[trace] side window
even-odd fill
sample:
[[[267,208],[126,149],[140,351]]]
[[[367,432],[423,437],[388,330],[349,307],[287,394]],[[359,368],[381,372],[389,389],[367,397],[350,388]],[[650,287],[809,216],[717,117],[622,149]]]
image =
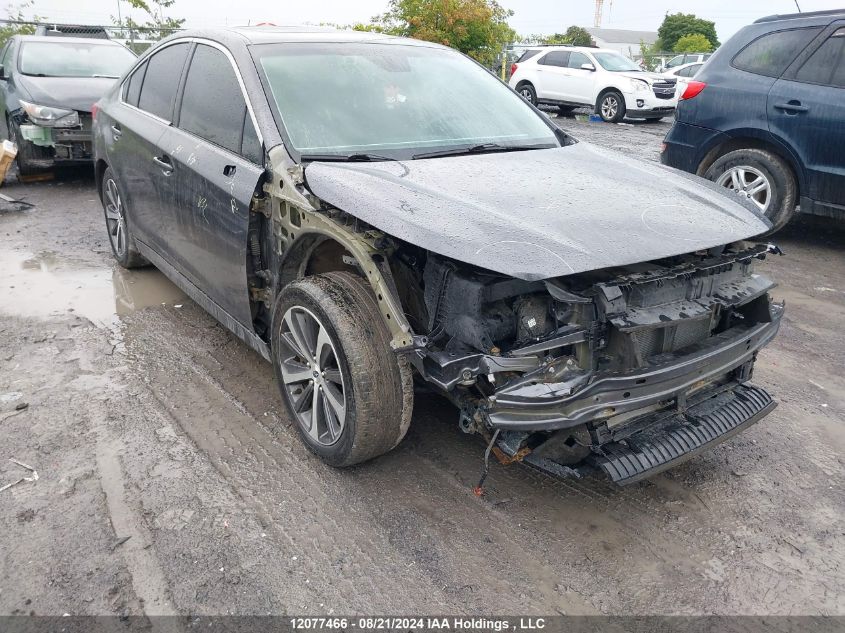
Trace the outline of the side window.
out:
[[[4,73],[7,77],[11,69],[12,61],[14,58],[15,43],[12,41],[7,44],[2,53],[2,57],[0,57],[0,64],[2,64],[4,68]]]
[[[241,155],[252,162],[259,165],[263,165],[263,149],[248,111],[245,107],[244,112],[243,128],[241,146]]]
[[[135,70],[126,82],[124,86],[124,93],[123,98],[126,103],[137,107],[143,81],[147,66],[147,62],[145,62],[135,69]]]
[[[242,152],[242,138],[246,121],[252,126],[251,120],[246,115],[246,105],[241,88],[228,57],[218,49],[204,45],[197,45],[188,72],[183,94],[179,122],[179,127],[208,141],[238,154]],[[253,128],[251,134],[256,134]]]
[[[173,104],[189,47],[189,43],[179,43],[164,48],[150,57],[147,64],[138,102],[138,107],[161,118],[169,121],[172,116]]]
[[[690,75],[689,70],[690,72],[690,67],[687,67],[680,70],[675,74],[680,77],[689,77]]]
[[[763,36],[753,41],[735,56],[733,60],[733,66],[737,69],[760,75],[772,77],[779,77],[794,59],[820,30],[820,28],[806,28],[784,31],[778,31]]]
[[[517,59],[516,63],[519,63],[529,59],[537,55],[542,51],[538,50],[527,50]]]
[[[591,63],[588,57],[582,53],[575,51],[570,53],[568,64],[568,68],[581,69],[582,64],[587,64]]]
[[[797,72],[795,76],[795,81],[845,88],[845,28],[841,28],[832,34],[810,57]]]
[[[546,54],[538,63],[550,66],[567,67],[570,53],[567,51],[553,51]]]

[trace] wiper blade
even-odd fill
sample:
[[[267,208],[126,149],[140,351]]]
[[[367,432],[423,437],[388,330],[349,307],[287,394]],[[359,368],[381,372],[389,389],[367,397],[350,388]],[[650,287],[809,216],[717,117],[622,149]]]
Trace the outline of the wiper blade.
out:
[[[94,78],[108,78],[117,79],[120,77],[117,75],[99,74],[95,74],[91,76]]]
[[[355,153],[350,155],[334,154],[303,154],[300,158],[301,161],[337,161],[352,162],[385,161],[399,161],[395,158],[371,153]]]
[[[413,155],[412,159],[420,159],[449,156],[465,155],[470,154],[493,152],[507,152],[554,148],[556,145],[548,144],[525,145],[515,146],[507,146],[494,143],[484,143],[469,147],[448,149],[424,153],[420,153]]]

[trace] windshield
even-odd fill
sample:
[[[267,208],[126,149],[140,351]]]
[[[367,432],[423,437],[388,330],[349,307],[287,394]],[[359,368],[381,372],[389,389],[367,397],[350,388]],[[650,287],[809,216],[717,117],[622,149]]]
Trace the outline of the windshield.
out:
[[[595,52],[593,54],[601,66],[606,70],[615,72],[632,71],[641,71],[642,69],[634,62],[628,58],[618,53],[610,52]]]
[[[57,42],[24,42],[21,49],[19,65],[20,72],[27,75],[54,77],[120,77],[135,60],[135,55],[127,49],[121,46],[109,44],[59,41]]]
[[[423,46],[367,43],[297,43],[253,46],[252,50],[280,119],[294,149],[303,155],[325,154],[348,156],[363,152],[403,159],[418,153],[472,147],[484,144],[513,148],[532,146],[556,147],[560,144],[549,126],[523,100],[487,71],[455,51]]]

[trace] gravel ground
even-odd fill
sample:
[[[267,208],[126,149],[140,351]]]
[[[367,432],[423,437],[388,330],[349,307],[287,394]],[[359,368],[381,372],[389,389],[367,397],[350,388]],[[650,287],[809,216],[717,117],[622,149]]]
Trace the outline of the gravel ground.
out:
[[[113,265],[92,180],[86,170],[34,185],[8,182],[3,192],[32,202],[32,210],[0,214],[0,483],[29,474],[8,457],[35,467],[40,478],[0,491],[0,614],[322,614],[379,613],[845,614],[843,447],[845,324],[845,229],[832,224],[797,221],[776,237],[787,256],[768,260],[761,268],[781,282],[776,294],[788,302],[782,334],[759,358],[755,379],[778,397],[782,405],[761,423],[719,447],[646,482],[621,490],[600,479],[558,481],[520,467],[493,465],[483,499],[471,494],[481,468],[482,445],[457,430],[457,412],[441,399],[420,393],[409,437],[391,454],[342,473],[326,467],[303,449],[277,395],[270,366],[234,338],[153,269],[127,273]],[[608,125],[559,118],[558,123],[579,138],[620,150],[640,160],[655,160],[668,123]]]

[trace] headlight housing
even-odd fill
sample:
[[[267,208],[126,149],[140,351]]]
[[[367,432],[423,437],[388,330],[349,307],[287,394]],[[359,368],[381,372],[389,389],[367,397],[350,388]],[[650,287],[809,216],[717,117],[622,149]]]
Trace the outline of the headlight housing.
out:
[[[26,102],[21,100],[20,103],[32,123],[45,127],[74,127],[80,124],[79,116],[77,112],[73,110],[47,106]]]
[[[636,92],[647,92],[650,88],[648,82],[639,79],[635,79],[631,78],[630,82],[632,89]]]

